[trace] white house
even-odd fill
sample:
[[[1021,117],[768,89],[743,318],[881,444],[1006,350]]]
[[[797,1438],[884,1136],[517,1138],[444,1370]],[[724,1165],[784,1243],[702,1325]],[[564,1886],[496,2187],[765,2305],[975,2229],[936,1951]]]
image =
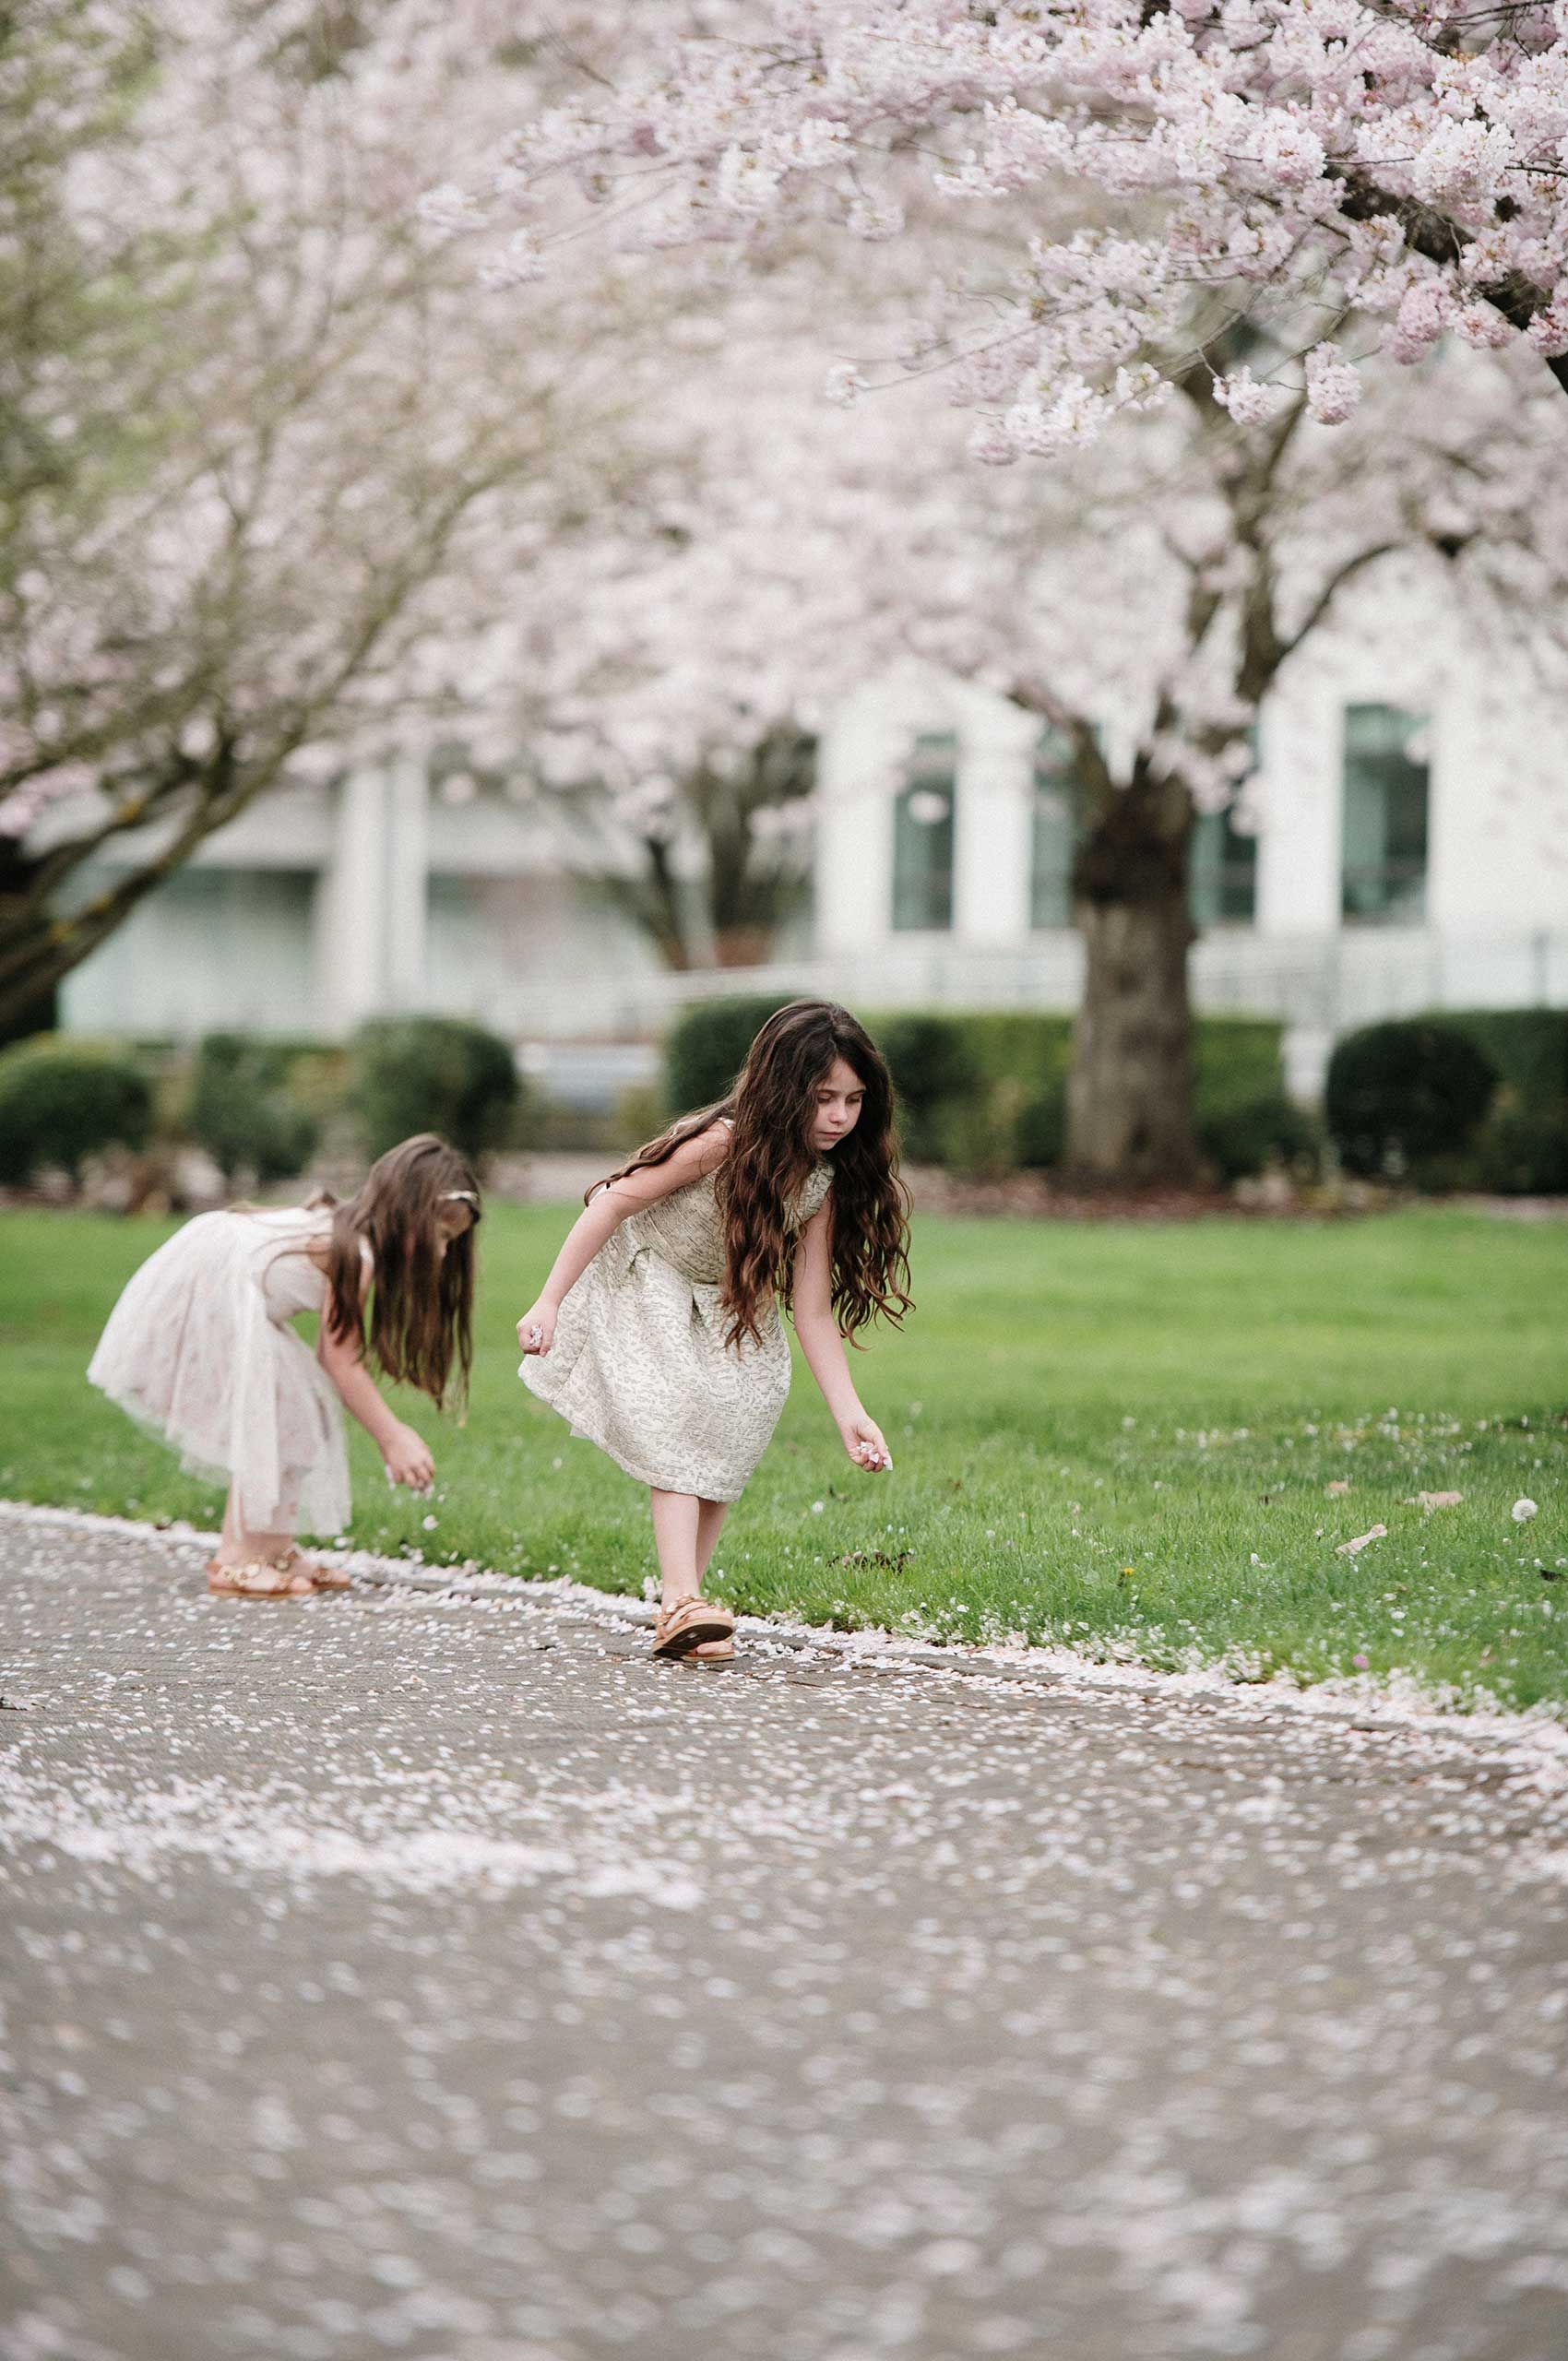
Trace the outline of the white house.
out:
[[[422,1009],[475,1015],[524,1043],[648,1040],[674,1003],[737,987],[820,990],[861,1004],[1074,1004],[1080,966],[1066,900],[1075,789],[1059,745],[1033,718],[982,691],[915,672],[868,685],[838,716],[823,741],[812,921],[767,970],[671,977],[627,919],[576,885],[563,842],[536,813],[494,796],[451,800],[408,757],[337,785],[279,792],[216,837],[65,985],[64,1020],[75,1029],[185,1035],[221,1026],[336,1035],[370,1013]],[[1295,1086],[1313,1089],[1333,1037],[1350,1025],[1420,1007],[1568,1002],[1568,708],[1408,608],[1369,597],[1294,663],[1265,712],[1243,826],[1228,813],[1201,821],[1194,869],[1198,1005],[1285,1015]],[[1112,764],[1126,742],[1128,717],[1108,711],[1101,725]]]

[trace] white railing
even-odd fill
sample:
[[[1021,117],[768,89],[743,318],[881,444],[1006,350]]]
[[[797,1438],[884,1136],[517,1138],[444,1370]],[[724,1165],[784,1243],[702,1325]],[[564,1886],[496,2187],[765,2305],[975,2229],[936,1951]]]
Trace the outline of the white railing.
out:
[[[858,952],[814,955],[760,967],[624,977],[579,974],[567,982],[507,980],[476,1015],[529,1040],[645,1040],[656,1037],[681,1008],[730,994],[813,993],[872,1010],[908,1006],[1073,1009],[1081,990],[1082,953],[1077,937],[1064,934],[1025,945],[989,949],[913,937]],[[1381,1018],[1446,1007],[1568,1005],[1568,931],[1479,936],[1443,935],[1422,930],[1350,929],[1324,936],[1276,937],[1218,930],[1194,945],[1192,968],[1194,1004],[1204,1013],[1255,1014],[1283,1018],[1293,1032],[1324,1039]]]

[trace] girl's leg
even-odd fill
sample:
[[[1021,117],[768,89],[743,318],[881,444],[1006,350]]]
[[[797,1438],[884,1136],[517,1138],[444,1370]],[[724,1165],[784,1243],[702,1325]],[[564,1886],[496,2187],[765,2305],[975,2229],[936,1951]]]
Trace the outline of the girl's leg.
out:
[[[699,1586],[705,1579],[719,1536],[732,1503],[702,1499],[698,1502],[698,1511],[695,1560]],[[701,1643],[694,1652],[698,1657],[727,1659],[735,1654],[732,1639]]]
[[[292,1530],[262,1530],[247,1527],[235,1487],[232,1487],[227,1500],[218,1549],[209,1564],[209,1574],[239,1567],[275,1564],[287,1560],[296,1548]],[[300,1560],[298,1570],[279,1577],[279,1591],[287,1595],[301,1594],[314,1586],[303,1560]]]
[[[276,1559],[295,1547],[293,1532],[252,1529],[246,1526],[235,1488],[228,1495],[217,1556],[220,1563],[232,1565]]]
[[[719,1537],[731,1508],[731,1502],[699,1499],[695,1554],[695,1569],[699,1586],[707,1572]]]
[[[650,1505],[661,1580],[661,1604],[667,1608],[684,1598],[699,1595],[700,1578],[697,1553],[701,1504],[695,1496],[650,1489]]]
[[[696,1496],[650,1489],[650,1503],[661,1578],[661,1612],[665,1615],[683,1602],[700,1597],[702,1575],[711,1556],[724,1515],[724,1504],[699,1501]],[[709,1625],[712,1638],[697,1642],[689,1631],[683,1639],[695,1642],[686,1651],[702,1655],[732,1655],[732,1641],[720,1635],[730,1619],[727,1609]]]

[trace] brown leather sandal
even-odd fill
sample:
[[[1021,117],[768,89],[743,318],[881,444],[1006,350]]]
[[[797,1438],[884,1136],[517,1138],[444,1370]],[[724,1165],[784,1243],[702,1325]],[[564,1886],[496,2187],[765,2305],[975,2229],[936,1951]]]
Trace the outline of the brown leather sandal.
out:
[[[280,1560],[250,1561],[237,1565],[227,1565],[215,1557],[207,1562],[208,1588],[213,1595],[248,1598],[297,1599],[312,1596],[315,1585],[299,1560],[299,1553],[292,1550]]]
[[[660,1609],[656,1623],[652,1654],[656,1656],[684,1656],[707,1642],[732,1642],[735,1619],[731,1609],[693,1596]]]

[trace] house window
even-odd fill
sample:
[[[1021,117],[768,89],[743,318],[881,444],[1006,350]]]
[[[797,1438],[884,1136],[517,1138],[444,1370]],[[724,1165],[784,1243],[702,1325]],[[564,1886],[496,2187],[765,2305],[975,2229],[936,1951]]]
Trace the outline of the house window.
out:
[[[1428,845],[1429,765],[1425,753],[1426,717],[1379,703],[1348,706],[1345,717],[1342,910],[1347,922],[1420,923],[1424,918]]]
[[[1194,923],[1201,927],[1224,922],[1251,923],[1255,914],[1257,837],[1236,828],[1232,808],[1198,814],[1191,838],[1189,877],[1190,913]]]
[[[953,923],[956,739],[949,733],[917,737],[905,785],[894,803],[893,924],[894,931],[950,930]]]
[[[1072,867],[1082,832],[1085,797],[1070,740],[1063,732],[1049,726],[1037,742],[1034,763],[1030,895],[1030,925],[1035,930],[1063,929],[1072,924]]]

